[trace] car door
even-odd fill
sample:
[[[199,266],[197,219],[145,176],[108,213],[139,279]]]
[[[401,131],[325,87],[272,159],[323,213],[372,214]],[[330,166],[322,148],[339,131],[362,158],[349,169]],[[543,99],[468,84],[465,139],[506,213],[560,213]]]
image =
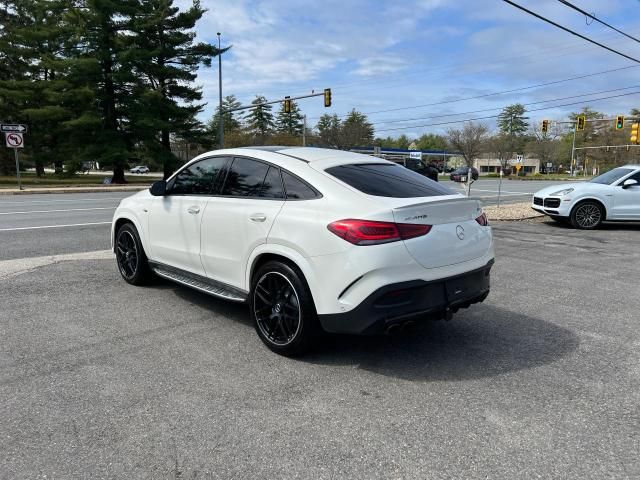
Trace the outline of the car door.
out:
[[[265,243],[272,225],[284,203],[284,192],[279,168],[270,164],[253,159],[241,157],[236,157],[229,168],[220,195],[209,199],[202,220],[202,241],[201,260],[207,276],[218,281],[244,290],[245,271],[249,255],[259,245]]]
[[[190,272],[201,275],[205,274],[200,257],[201,222],[209,199],[217,181],[225,171],[230,159],[226,157],[212,157],[198,161],[183,168],[167,185],[167,192],[164,196],[154,198],[149,210],[149,240],[152,260]]]
[[[640,171],[639,171],[619,182],[615,189],[613,199],[612,219],[623,220],[640,220]],[[625,188],[621,188],[625,181],[630,179],[636,180],[638,184]]]

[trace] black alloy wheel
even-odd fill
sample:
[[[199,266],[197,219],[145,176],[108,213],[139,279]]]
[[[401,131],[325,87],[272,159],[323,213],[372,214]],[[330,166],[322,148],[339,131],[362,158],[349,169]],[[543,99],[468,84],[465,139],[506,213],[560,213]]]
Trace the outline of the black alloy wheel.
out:
[[[602,209],[599,204],[590,201],[586,201],[577,205],[572,212],[571,217],[571,222],[574,227],[581,229],[595,229],[601,224],[604,216]]]
[[[149,279],[151,275],[146,256],[141,244],[138,234],[135,228],[132,224],[128,223],[120,227],[116,235],[115,242],[115,252],[118,268],[123,278],[129,283],[135,285],[140,285],[146,283]]]
[[[250,300],[250,307],[256,330],[262,341],[274,352],[284,355],[293,355],[302,353],[310,348],[312,341],[320,331],[314,304],[308,287],[301,272],[294,266],[276,261],[270,261],[258,269],[253,278]]]
[[[268,272],[259,279],[255,287],[254,308],[256,321],[263,334],[274,344],[282,346],[289,344],[295,337],[299,330],[301,322],[301,311],[298,296],[291,282],[282,274],[278,272]]]

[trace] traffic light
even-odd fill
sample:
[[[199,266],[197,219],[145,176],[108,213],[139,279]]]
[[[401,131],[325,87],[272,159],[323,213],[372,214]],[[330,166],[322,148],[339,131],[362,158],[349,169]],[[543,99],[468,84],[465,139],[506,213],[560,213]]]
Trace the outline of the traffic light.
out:
[[[638,123],[633,123],[631,127],[631,135],[630,140],[632,144],[637,144],[638,142],[639,136],[639,132],[640,124]]]
[[[549,120],[543,120],[542,123],[542,133],[545,134],[548,132],[549,122]]]
[[[624,128],[624,116],[620,115],[618,115],[616,121],[616,130],[620,130]]]
[[[330,88],[326,88],[325,90],[324,88],[324,106],[326,107],[330,107],[332,103],[331,93],[331,89]]]
[[[284,105],[284,112],[287,113],[291,113],[291,101],[289,96],[285,96]]]
[[[577,117],[577,131],[581,131],[584,130],[586,121],[586,117],[585,115],[581,115]]]

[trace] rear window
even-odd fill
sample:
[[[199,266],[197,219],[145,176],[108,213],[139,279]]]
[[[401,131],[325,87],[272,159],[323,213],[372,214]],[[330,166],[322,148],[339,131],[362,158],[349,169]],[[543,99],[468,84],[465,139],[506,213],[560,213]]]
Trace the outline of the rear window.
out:
[[[420,174],[398,165],[388,164],[352,164],[328,168],[326,172],[362,192],[368,195],[386,197],[404,198],[449,195],[456,194],[452,190]]]

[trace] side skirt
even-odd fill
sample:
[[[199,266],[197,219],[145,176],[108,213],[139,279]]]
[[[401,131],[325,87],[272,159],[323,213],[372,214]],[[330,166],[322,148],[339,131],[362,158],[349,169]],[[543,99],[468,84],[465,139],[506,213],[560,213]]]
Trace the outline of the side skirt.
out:
[[[236,302],[246,302],[248,297],[248,292],[215,280],[174,267],[163,264],[157,262],[149,261],[149,264],[154,273],[161,277],[216,297]]]

